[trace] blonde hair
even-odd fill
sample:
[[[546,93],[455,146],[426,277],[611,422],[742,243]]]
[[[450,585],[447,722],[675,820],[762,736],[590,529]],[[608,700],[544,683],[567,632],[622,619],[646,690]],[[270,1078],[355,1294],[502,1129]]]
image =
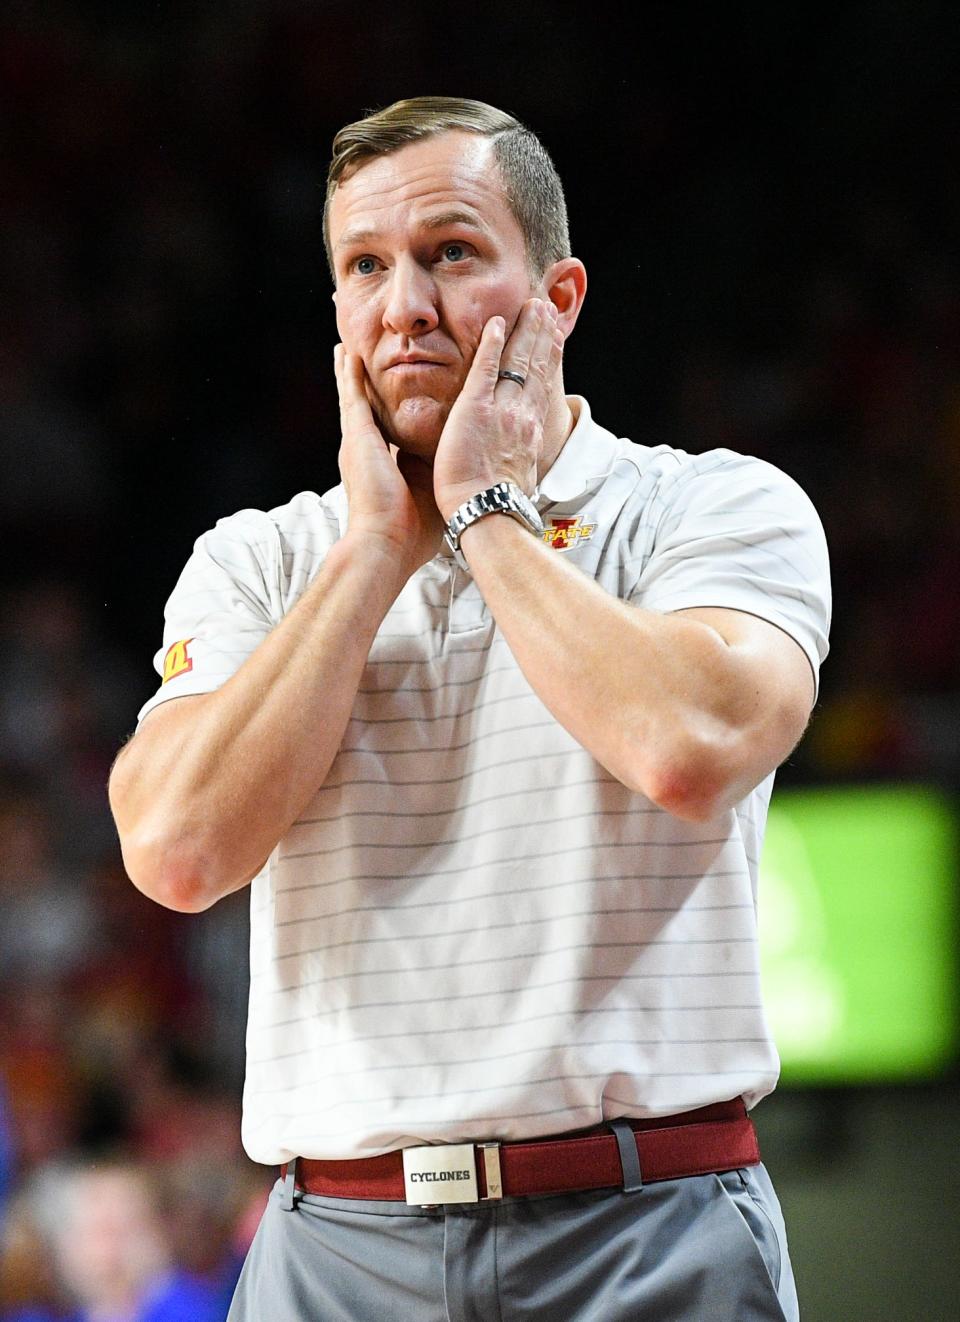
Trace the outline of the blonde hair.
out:
[[[505,199],[523,234],[532,274],[538,279],[552,262],[571,255],[567,211],[562,185],[552,160],[535,134],[507,113],[480,101],[446,97],[422,97],[400,100],[341,128],[333,140],[333,154],[328,172],[323,218],[324,242],[331,273],[335,275],[329,233],[329,206],[336,189],[369,159],[392,153],[415,141],[453,130],[472,132],[490,139],[501,176]]]

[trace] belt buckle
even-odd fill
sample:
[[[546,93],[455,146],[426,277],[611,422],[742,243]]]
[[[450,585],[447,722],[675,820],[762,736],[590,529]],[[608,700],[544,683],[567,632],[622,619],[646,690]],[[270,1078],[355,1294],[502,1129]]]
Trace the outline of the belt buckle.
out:
[[[441,1144],[404,1148],[402,1152],[406,1203],[426,1207],[447,1203],[475,1203],[503,1198],[498,1142],[475,1144]],[[476,1152],[478,1148],[482,1151],[487,1188],[487,1195],[481,1200],[479,1193]]]

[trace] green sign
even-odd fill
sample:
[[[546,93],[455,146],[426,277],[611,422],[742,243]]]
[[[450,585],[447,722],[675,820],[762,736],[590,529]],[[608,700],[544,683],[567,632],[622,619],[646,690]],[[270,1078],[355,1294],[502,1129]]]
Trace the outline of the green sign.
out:
[[[956,813],[948,796],[928,787],[886,786],[774,792],[760,869],[760,931],[765,1003],[783,1064],[783,1083],[854,1084],[936,1077],[956,1056],[958,1037],[957,1007],[958,865]]]

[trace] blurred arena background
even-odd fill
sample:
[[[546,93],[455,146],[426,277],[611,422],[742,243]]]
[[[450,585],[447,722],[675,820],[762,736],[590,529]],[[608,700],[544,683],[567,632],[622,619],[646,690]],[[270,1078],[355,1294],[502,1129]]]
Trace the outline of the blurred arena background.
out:
[[[806,1322],[957,1319],[958,1259],[957,795],[960,772],[960,194],[955,5],[926,0],[784,6],[736,0],[724,5],[621,5],[487,3],[469,8],[314,0],[238,0],[230,6],[29,0],[0,17],[0,1050],[0,1322],[69,1316],[79,1274],[168,1273],[197,1321],[224,1316],[230,1285],[273,1174],[247,1162],[238,1145],[247,948],[243,895],[193,918],[156,908],[125,881],[104,795],[108,766],[154,686],[164,602],[196,536],[222,515],[335,484],[338,429],[330,351],[336,335],[319,230],[328,143],[339,124],[405,94],[470,95],[508,108],[542,135],[568,188],[574,246],[592,280],[584,315],[568,350],[567,386],[589,396],[598,421],[637,440],[699,450],[721,445],[767,457],[800,481],[818,505],[832,550],[836,620],[818,708],[804,744],[781,771],[764,866],[766,980],[785,1060],[782,1088],[756,1112],[762,1140],[785,1207]]]

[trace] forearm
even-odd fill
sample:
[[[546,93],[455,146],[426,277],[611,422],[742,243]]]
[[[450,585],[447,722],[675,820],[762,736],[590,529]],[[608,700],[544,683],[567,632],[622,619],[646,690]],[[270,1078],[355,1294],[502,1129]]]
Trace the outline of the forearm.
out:
[[[128,872],[140,889],[171,908],[201,909],[248,882],[327,776],[348,722],[369,650],[378,628],[404,581],[391,548],[371,537],[348,534],[331,549],[319,573],[300,600],[229,681],[213,693],[171,704],[154,712],[119,757],[111,777],[110,794]]]
[[[532,687],[559,722],[620,781],[678,816],[700,821],[739,800],[787,753],[798,735],[795,711],[776,712],[757,680],[759,659],[746,648],[732,647],[716,629],[684,614],[653,613],[617,600],[509,518],[497,515],[483,519],[464,532],[462,546],[480,591]]]

